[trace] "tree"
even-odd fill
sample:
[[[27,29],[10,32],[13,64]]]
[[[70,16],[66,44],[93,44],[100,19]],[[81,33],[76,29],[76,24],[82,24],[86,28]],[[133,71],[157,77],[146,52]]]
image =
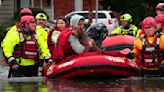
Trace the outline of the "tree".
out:
[[[128,13],[132,15],[133,17],[133,21],[136,25],[137,24],[141,21],[146,17],[149,16],[153,16],[153,18],[156,14],[155,13],[155,9],[156,5],[160,2],[164,2],[164,0],[102,0],[101,5],[102,3],[103,9],[107,10],[110,5],[110,10],[120,12],[121,14]]]

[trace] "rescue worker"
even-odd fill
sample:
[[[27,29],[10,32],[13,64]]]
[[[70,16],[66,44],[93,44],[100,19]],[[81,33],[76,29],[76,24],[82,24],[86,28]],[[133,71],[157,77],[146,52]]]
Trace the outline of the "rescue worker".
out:
[[[47,25],[47,19],[48,21],[47,16],[47,15],[43,13],[39,13],[35,16],[36,22],[36,23],[38,26],[42,26],[47,33],[51,28]]]
[[[120,34],[124,34],[133,36],[138,37],[139,33],[141,30],[136,27],[136,26],[132,24],[132,16],[130,14],[126,13],[122,15],[121,15],[120,19],[121,25],[111,32],[111,35]]]
[[[135,60],[141,68],[142,69],[141,73],[145,75],[147,74],[150,75],[162,75],[163,77],[164,71],[159,71],[161,70],[161,66],[163,66],[162,63],[164,63],[164,61],[161,60],[164,60],[164,35],[157,34],[156,31],[156,23],[155,19],[151,17],[148,17],[144,19],[142,23],[142,29],[144,30],[145,34],[141,35],[135,42],[134,44],[134,48],[132,52],[133,52],[135,56]]]
[[[3,46],[3,42],[5,42],[4,40],[5,40],[11,36],[9,35],[14,34],[12,33],[16,31],[16,33],[18,29],[16,29],[20,27],[20,23],[16,23],[15,25],[10,28],[5,37],[4,38],[2,43],[1,41],[1,47],[4,47]],[[48,34],[43,28],[42,26],[37,26],[36,29],[36,31],[38,31],[44,39],[47,43],[47,38]],[[22,8],[20,11],[20,17],[22,17],[26,15],[28,15],[32,16],[33,15],[31,10],[28,8]],[[7,60],[5,56],[4,55],[5,59],[4,57],[4,62],[7,62]],[[7,37],[8,35],[9,37]],[[41,58],[43,58],[42,56]],[[43,61],[42,59],[41,61]],[[2,49],[3,49],[4,48],[2,48]],[[42,64],[41,65],[42,67]]]
[[[94,51],[100,51],[98,52],[102,51],[95,45],[93,40],[85,35],[84,32],[84,17],[79,15],[75,15],[71,17],[70,22],[70,27],[71,25],[72,29],[71,28],[62,30],[57,40],[57,46],[55,46],[53,52],[54,50],[52,59],[56,61],[62,61],[60,60],[65,61],[63,60],[67,61],[70,60],[70,59],[75,56],[71,56],[73,55],[77,55],[85,52]]]
[[[157,15],[155,18],[156,22],[157,22],[156,26],[157,30],[157,32],[161,34],[164,33],[164,15]]]
[[[160,14],[164,15],[164,3],[158,3],[156,7],[156,14],[158,15],[162,15]]]
[[[1,42],[1,47],[3,47],[3,42],[5,42],[6,39],[8,39],[10,37],[10,35],[12,35],[13,34],[13,32],[17,31],[17,27],[19,26],[20,23],[18,22],[8,30],[8,32],[6,34],[2,42]],[[29,8],[23,8],[20,10],[20,14],[19,15],[20,15],[20,17],[26,16],[25,15],[31,15],[32,16],[32,11]],[[3,62],[7,63],[7,58],[3,55],[4,56]],[[8,36],[9,36],[9,37]],[[3,49],[3,48],[2,49]],[[4,53],[3,53],[4,54]]]
[[[6,34],[6,35],[3,40],[4,40],[9,37],[6,37],[11,35],[9,34],[13,34],[13,32],[17,31],[18,26],[20,26],[19,23],[17,23],[13,26],[12,26]],[[26,15],[31,15],[32,16],[33,15],[31,10],[28,8],[24,8],[22,9],[21,9],[20,13],[20,17],[22,17]],[[45,40],[46,42],[47,40],[47,35],[48,35],[46,31],[45,33],[45,31],[41,26],[37,26],[36,29],[40,29],[36,31],[39,31]],[[1,47],[3,47],[3,41],[1,44]]]
[[[31,15],[32,17],[32,11],[28,8],[22,8],[20,11],[20,17],[27,15]],[[13,31],[16,31],[16,26],[20,25],[18,24],[20,23],[17,23],[13,26],[12,26],[6,34],[6,35],[10,36],[9,35],[13,33]],[[6,37],[6,36],[5,35],[5,37]],[[4,37],[4,39],[5,39],[5,38]]]
[[[58,17],[56,21],[55,27],[51,30],[48,32],[48,37],[47,41],[49,49],[52,55],[53,52],[53,48],[55,44],[56,46],[58,36],[59,36],[61,31],[65,29],[68,29],[69,28],[69,24],[67,19],[64,17]]]
[[[37,76],[38,72],[38,67],[36,64],[39,59],[40,55],[39,57],[40,54],[46,62],[49,62],[51,57],[51,55],[50,53],[46,42],[41,35],[42,34],[38,31],[36,31],[36,22],[33,16],[27,15],[20,18],[20,26],[17,26],[17,30],[12,32],[12,34],[7,34],[6,38],[7,39],[3,40],[3,51],[6,58],[7,56],[8,63],[10,64],[11,70],[9,73],[9,77],[13,76],[14,77],[26,77]],[[8,36],[9,35],[11,36]]]
[[[159,15],[164,15],[164,3],[158,3],[156,6],[156,13],[157,17]],[[145,34],[144,33],[144,31],[142,30],[139,35]],[[157,22],[157,26],[159,23],[160,22]],[[158,31],[158,30],[157,29],[157,31]]]

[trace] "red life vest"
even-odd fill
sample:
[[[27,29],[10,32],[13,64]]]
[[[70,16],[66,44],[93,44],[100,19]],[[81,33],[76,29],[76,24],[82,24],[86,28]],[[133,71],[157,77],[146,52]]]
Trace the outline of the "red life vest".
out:
[[[47,41],[48,47],[50,51],[51,54],[54,52],[52,51],[54,46],[54,44],[53,44],[51,39],[52,33],[54,30],[55,29],[53,29],[49,31],[48,34]]]
[[[53,49],[55,44],[52,42],[51,38],[53,31],[57,31],[61,32],[61,30],[59,30],[59,29],[55,27],[56,28],[51,29],[48,33],[47,41],[49,50],[50,50],[50,52],[53,56]]]
[[[25,38],[25,34],[21,31],[20,31],[19,27],[18,29],[21,42],[17,44],[14,48],[14,51],[13,56],[16,58],[20,58],[29,59],[38,60],[39,58],[39,50],[37,42],[37,37],[36,33],[34,33],[31,35],[31,39],[27,39]]]
[[[72,31],[73,30],[66,28],[68,29],[63,29],[65,30],[61,31],[61,33],[58,38],[57,41],[57,46],[54,47],[53,52],[53,57],[52,55],[53,60],[54,60],[58,61],[63,59],[75,53],[72,49],[72,48],[68,40]]]
[[[159,66],[162,60],[162,58],[160,58],[164,55],[163,54],[159,47],[160,39],[160,35],[157,35],[152,44],[148,42],[148,40],[146,36],[144,36],[144,38],[142,40],[142,51],[140,52],[139,61],[143,67],[151,68],[155,68]]]

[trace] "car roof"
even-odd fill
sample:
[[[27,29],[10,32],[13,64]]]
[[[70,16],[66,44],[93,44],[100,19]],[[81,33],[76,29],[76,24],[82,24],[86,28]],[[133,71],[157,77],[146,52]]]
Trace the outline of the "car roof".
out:
[[[67,17],[71,15],[72,14],[85,13],[89,13],[89,11],[85,10],[87,11],[73,11],[65,15]],[[104,14],[108,13],[108,14],[113,12],[109,10],[108,11],[106,10],[100,10],[96,12],[101,13],[106,13]],[[93,14],[94,13],[97,11],[93,10]]]
[[[84,11],[73,11],[69,13],[88,13],[90,11],[88,10]],[[101,13],[102,12],[107,12],[111,13],[113,11],[107,10],[109,11],[105,10],[100,10],[96,11]],[[94,9],[93,12],[96,12]]]

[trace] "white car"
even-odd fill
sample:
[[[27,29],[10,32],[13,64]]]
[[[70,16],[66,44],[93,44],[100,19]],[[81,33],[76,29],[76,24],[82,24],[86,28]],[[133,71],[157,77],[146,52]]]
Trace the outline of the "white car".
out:
[[[107,11],[101,10],[103,11],[97,11],[98,13],[98,16],[97,23],[104,23],[107,27],[109,35],[110,33],[110,32],[114,30],[115,28],[119,26],[118,21],[114,16],[113,17],[112,11]],[[84,16],[85,20],[85,23],[88,23],[89,19],[88,18],[89,11],[74,11],[69,13],[64,17],[68,18],[72,18],[70,17],[76,14],[83,16]],[[96,23],[95,15],[96,17],[96,11],[94,11],[93,12],[93,18],[91,26],[92,25]]]

